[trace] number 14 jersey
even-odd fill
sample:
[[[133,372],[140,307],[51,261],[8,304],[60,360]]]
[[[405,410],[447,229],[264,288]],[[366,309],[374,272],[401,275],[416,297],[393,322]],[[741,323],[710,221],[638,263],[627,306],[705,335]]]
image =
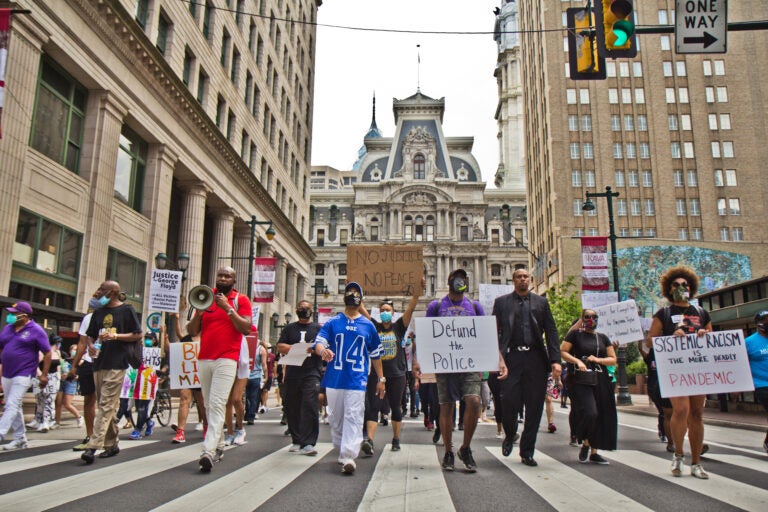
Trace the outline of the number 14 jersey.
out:
[[[379,359],[381,355],[381,342],[374,324],[369,320],[362,316],[353,320],[348,318],[345,314],[341,313],[325,323],[316,337],[316,341],[327,345],[334,353],[334,359],[327,364],[322,383],[325,387],[336,389],[358,390],[365,391],[369,372],[370,359]]]

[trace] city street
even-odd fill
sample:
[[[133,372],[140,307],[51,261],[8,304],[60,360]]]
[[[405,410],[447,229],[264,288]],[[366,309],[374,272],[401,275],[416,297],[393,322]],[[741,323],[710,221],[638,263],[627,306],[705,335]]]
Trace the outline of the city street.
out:
[[[252,426],[246,426],[247,445],[227,448],[224,459],[207,476],[198,472],[201,433],[189,428],[187,445],[171,445],[172,429],[158,428],[153,436],[140,441],[127,440],[130,430],[121,430],[120,455],[85,466],[71,448],[82,433],[80,429],[66,427],[45,434],[29,433],[31,449],[14,452],[0,451],[0,511],[74,510],[83,511],[208,510],[245,511],[328,510],[339,511],[372,510],[506,511],[511,510],[719,510],[765,510],[768,506],[768,458],[761,447],[764,433],[749,425],[745,429],[707,424],[705,440],[711,447],[702,464],[710,474],[710,481],[696,480],[686,472],[678,479],[669,473],[670,456],[656,436],[655,417],[619,412],[619,451],[603,453],[611,465],[581,464],[577,461],[578,448],[568,446],[567,409],[555,408],[558,431],[549,435],[543,422],[537,445],[537,469],[522,465],[514,450],[510,458],[501,457],[500,440],[495,437],[495,423],[480,424],[472,448],[479,469],[476,474],[463,473],[459,459],[454,473],[441,471],[442,446],[434,446],[420,419],[406,419],[402,435],[402,451],[390,452],[391,427],[378,427],[374,457],[360,459],[354,476],[341,475],[330,441],[328,425],[322,425],[317,457],[288,453],[289,438],[284,436],[277,408],[264,415]]]

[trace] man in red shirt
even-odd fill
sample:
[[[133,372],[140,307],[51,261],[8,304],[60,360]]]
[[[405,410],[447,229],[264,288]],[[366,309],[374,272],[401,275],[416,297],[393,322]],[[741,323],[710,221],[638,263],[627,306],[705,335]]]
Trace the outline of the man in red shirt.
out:
[[[237,292],[234,288],[236,281],[235,270],[230,267],[222,267],[217,272],[214,304],[208,310],[198,311],[187,326],[188,333],[193,336],[200,334],[201,338],[198,360],[198,372],[207,412],[208,426],[199,463],[201,472],[209,473],[214,463],[222,459],[224,446],[223,429],[226,403],[235,378],[243,337],[250,332],[252,311],[250,298]]]

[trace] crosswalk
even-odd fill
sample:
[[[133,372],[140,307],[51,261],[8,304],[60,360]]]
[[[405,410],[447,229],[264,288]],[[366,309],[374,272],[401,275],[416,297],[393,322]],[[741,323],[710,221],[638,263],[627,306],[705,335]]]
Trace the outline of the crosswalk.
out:
[[[333,495],[341,505],[333,509],[366,512],[487,510],[473,495],[466,500],[460,486],[479,487],[484,497],[500,489],[517,501],[493,510],[529,510],[545,503],[552,509],[572,512],[609,510],[627,512],[657,510],[654,489],[674,490],[674,496],[685,496],[711,510],[768,511],[768,459],[757,451],[750,454],[724,450],[710,456],[718,464],[707,465],[710,481],[700,481],[687,475],[678,479],[670,475],[667,455],[630,449],[602,453],[610,462],[609,466],[582,465],[575,462],[575,450],[549,444],[536,450],[537,468],[521,465],[518,457],[503,457],[495,439],[473,446],[480,470],[475,475],[462,475],[458,459],[456,473],[446,474],[440,468],[441,447],[426,443],[403,443],[401,451],[392,453],[389,445],[380,446],[374,459],[360,459],[356,476],[341,476],[336,460],[338,454],[328,442],[318,442],[316,458],[290,453],[282,435],[279,443],[254,441],[246,446],[227,448],[223,462],[209,475],[199,475],[196,465],[201,446],[198,442],[180,446],[154,440],[121,443],[119,456],[84,467],[71,449],[72,441],[49,439],[33,442],[33,448],[22,452],[0,453],[0,511],[43,511],[58,508],[77,509],[82,503],[95,503],[110,496],[141,496],[142,492],[153,494],[153,500],[116,500],[104,508],[113,511],[204,511],[249,512],[266,505],[265,510],[296,509],[296,503],[321,504],[324,496]],[[642,481],[648,495],[622,492],[618,476]]]

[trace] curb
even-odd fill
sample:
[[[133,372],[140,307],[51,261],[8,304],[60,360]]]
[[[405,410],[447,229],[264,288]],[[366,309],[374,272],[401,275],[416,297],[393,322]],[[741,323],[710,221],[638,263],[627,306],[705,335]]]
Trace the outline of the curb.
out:
[[[714,418],[709,418],[705,416],[703,419],[704,425],[709,425],[742,429],[751,431],[762,432],[766,432],[766,427],[762,425],[739,422],[731,420],[726,420]],[[621,406],[617,405],[617,410],[623,412],[638,415],[653,417],[657,417],[657,412],[649,410],[633,409],[632,406]]]

